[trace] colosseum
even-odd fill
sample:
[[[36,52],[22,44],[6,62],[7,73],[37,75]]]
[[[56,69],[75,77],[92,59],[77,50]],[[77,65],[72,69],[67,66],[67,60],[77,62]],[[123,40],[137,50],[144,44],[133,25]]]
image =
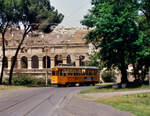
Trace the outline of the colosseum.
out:
[[[29,75],[37,77],[43,77],[45,74],[45,70],[58,65],[63,64],[70,64],[76,66],[81,66],[85,64],[88,60],[88,58],[87,53],[90,52],[89,45],[87,45],[85,40],[84,38],[88,31],[86,28],[64,27],[60,27],[58,28],[57,28],[52,32],[48,34],[44,34],[39,32],[32,32],[28,34],[23,44],[19,53],[15,67],[14,74],[22,74]],[[16,49],[21,37],[22,37],[22,32],[16,29],[12,29],[7,32],[6,37],[6,48],[5,69],[5,75],[6,77],[9,73],[10,68],[11,66],[12,61],[13,62]],[[2,63],[2,43],[0,40],[0,63]],[[50,69],[49,72],[50,74]]]

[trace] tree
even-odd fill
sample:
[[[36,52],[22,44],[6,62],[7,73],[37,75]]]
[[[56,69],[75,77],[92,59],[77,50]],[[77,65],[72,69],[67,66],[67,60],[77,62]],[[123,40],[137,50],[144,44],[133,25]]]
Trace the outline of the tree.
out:
[[[7,30],[16,20],[14,10],[13,12],[14,5],[12,0],[1,0],[0,3],[0,32],[2,36],[2,50],[3,54],[2,59],[2,66],[0,78],[0,84],[2,84],[3,76],[4,68],[5,56],[6,58],[5,53],[5,34]]]
[[[89,14],[86,15],[81,23],[89,27],[93,28],[93,30],[88,33],[86,37],[87,41],[93,43],[95,46],[99,51],[99,59],[104,62],[104,65],[108,68],[116,68],[116,67],[120,70],[122,75],[121,79],[121,83],[128,83],[127,74],[128,65],[130,64],[134,56],[133,57],[132,53],[134,50],[135,54],[139,51],[137,51],[138,44],[136,44],[139,38],[139,29],[137,25],[135,20],[136,20],[138,13],[138,7],[136,6],[137,2],[136,0],[125,0],[127,1],[119,0],[92,0],[92,9],[89,10]]]
[[[144,81],[144,80],[146,76],[147,73],[148,75],[148,69],[150,66],[150,4],[149,0],[142,0],[139,2],[137,2],[139,7],[138,6],[140,13],[136,22],[138,23],[140,33],[140,37],[138,41],[137,42],[138,45],[140,45],[140,51],[138,52],[138,56],[134,63],[133,62],[134,75],[137,80]]]
[[[11,84],[12,79],[13,71],[17,58],[18,54],[22,44],[23,43],[25,39],[27,34],[32,31],[35,30],[39,30],[47,33],[51,32],[54,28],[55,27],[62,21],[64,16],[63,15],[58,13],[58,12],[54,7],[50,5],[50,1],[48,0],[14,0],[15,8],[15,12],[19,13],[18,14],[17,18],[18,20],[19,21],[15,24],[19,26],[18,22],[20,22],[24,25],[24,30],[21,41],[20,42],[18,46],[14,57],[14,61],[11,66],[9,77],[9,84]]]
[[[142,11],[142,12],[145,16],[147,20],[148,25],[150,25],[150,1],[148,0],[140,0],[139,4],[140,8],[139,10]]]

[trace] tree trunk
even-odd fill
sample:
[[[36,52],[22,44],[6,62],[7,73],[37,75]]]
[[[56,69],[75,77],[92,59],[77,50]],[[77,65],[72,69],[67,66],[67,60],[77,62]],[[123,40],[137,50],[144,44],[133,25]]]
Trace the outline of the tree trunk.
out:
[[[121,70],[121,75],[122,75],[121,79],[121,83],[125,83],[125,84],[129,83],[127,76],[127,70],[125,66],[122,66],[120,70]]]
[[[2,58],[2,65],[0,78],[0,84],[2,84],[3,80],[4,67],[4,58]]]
[[[121,78],[121,82],[122,84],[126,84],[129,83],[127,76],[127,67],[125,63],[125,61],[124,52],[122,50],[121,54],[121,58],[119,59],[121,59],[120,64],[121,62],[121,66],[120,69],[122,77]]]
[[[3,52],[2,63],[1,73],[0,78],[0,84],[2,84],[3,78],[4,67],[5,57],[5,39],[4,38],[5,32],[3,32],[2,35],[2,48]]]
[[[136,71],[137,73],[136,69],[137,70],[134,62],[133,64],[132,62],[134,76],[135,80],[137,79],[137,74]]]
[[[26,30],[23,35],[21,42],[19,44],[14,57],[14,61],[12,63],[9,75],[9,84],[11,85],[12,84],[12,80],[13,72],[17,59],[18,54],[20,50],[21,46],[23,43],[27,33],[27,30]]]
[[[148,79],[149,77],[149,84],[150,86],[150,66],[149,68],[149,72],[148,70],[149,74],[147,75],[149,75]]]

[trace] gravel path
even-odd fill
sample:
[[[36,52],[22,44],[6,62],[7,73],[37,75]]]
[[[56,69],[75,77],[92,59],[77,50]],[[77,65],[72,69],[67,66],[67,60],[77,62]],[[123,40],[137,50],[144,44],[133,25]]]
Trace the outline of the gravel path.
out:
[[[82,96],[87,98],[92,99],[105,98],[117,96],[128,95],[132,94],[143,93],[150,92],[150,89],[146,90],[142,90],[130,91],[116,92],[105,92],[97,93],[93,93],[83,94]]]

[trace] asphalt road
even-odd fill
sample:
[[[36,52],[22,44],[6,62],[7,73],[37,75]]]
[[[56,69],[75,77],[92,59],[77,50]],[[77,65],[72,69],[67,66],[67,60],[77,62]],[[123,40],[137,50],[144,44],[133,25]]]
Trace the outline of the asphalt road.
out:
[[[118,111],[108,106],[100,105],[96,104],[96,103],[81,99],[75,96],[75,92],[76,93],[81,90],[86,88],[88,87],[71,87],[63,88],[51,87],[49,88],[35,88],[18,90],[10,91],[0,92],[0,116],[131,116],[129,113],[123,112]]]

